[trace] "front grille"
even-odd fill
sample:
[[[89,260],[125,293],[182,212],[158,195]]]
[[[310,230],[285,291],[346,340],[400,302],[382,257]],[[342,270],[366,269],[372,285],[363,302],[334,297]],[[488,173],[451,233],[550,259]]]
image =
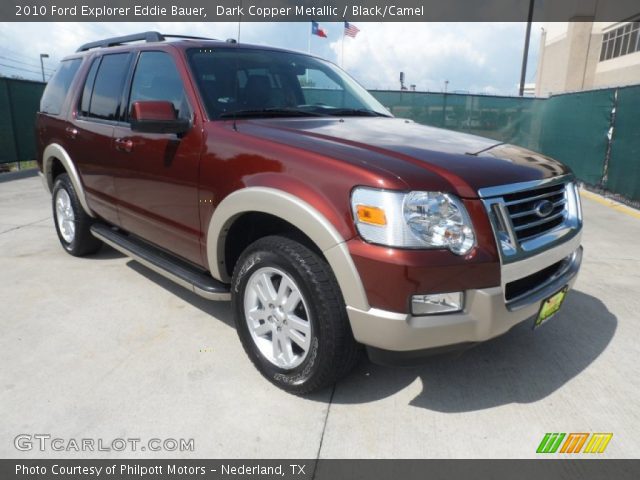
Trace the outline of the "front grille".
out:
[[[566,184],[562,183],[554,185],[503,195],[504,204],[511,221],[514,235],[520,243],[545,233],[560,225],[564,222],[567,211]],[[536,211],[536,206],[543,200],[548,200],[552,205],[550,212],[545,216],[540,216]]]
[[[535,289],[547,281],[551,277],[557,274],[564,265],[566,261],[562,260],[543,269],[535,273],[517,280],[510,282],[505,285],[505,297],[506,301],[510,301]]]

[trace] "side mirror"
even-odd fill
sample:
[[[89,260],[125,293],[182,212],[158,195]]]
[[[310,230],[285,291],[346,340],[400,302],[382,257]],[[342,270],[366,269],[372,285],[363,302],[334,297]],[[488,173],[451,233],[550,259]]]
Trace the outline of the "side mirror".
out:
[[[177,113],[172,103],[168,101],[137,101],[132,104],[130,115],[131,130],[143,133],[172,133],[180,135],[185,133],[190,129],[191,125],[190,120],[177,118]]]

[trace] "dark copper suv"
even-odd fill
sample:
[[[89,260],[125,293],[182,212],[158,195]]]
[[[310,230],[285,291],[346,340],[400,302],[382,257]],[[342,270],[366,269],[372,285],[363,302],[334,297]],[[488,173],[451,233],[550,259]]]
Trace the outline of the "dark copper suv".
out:
[[[316,57],[284,50],[197,38],[173,38],[151,32],[89,43],[65,59],[45,90],[37,123],[39,163],[46,188],[52,192],[55,224],[62,246],[72,255],[92,254],[104,242],[198,294],[213,300],[233,301],[238,334],[249,357],[270,381],[292,392],[305,393],[332,383],[353,368],[363,344],[374,361],[404,363],[440,347],[458,347],[493,338],[528,318],[536,327],[556,313],[580,266],[582,217],[578,190],[571,172],[558,162],[531,151],[482,138],[428,127],[392,117],[370,94],[336,66]]]

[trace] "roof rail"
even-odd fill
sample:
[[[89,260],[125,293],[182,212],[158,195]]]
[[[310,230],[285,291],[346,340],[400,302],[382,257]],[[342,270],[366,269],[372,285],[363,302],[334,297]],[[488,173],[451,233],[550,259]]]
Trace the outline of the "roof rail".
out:
[[[158,32],[149,31],[146,32],[117,37],[109,38],[84,44],[78,48],[77,52],[87,51],[93,48],[108,47],[114,46],[126,43],[138,41],[153,42],[164,41],[164,36]]]
[[[122,36],[109,38],[84,44],[77,49],[77,52],[81,52],[96,48],[102,48],[120,45],[126,43],[139,41],[150,42],[158,42],[163,41],[167,38],[176,38],[200,40],[215,40],[210,38],[181,35],[164,35],[158,32],[151,31]]]
[[[190,40],[218,40],[218,39],[207,37],[194,36],[182,35],[164,34],[164,37],[167,38],[187,39]]]

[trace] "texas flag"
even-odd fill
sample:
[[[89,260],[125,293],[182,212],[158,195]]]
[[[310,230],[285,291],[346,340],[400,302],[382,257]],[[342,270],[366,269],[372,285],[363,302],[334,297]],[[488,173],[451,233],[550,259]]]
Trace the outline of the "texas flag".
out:
[[[319,23],[312,21],[312,26],[311,33],[320,37],[327,38],[327,34],[326,30],[319,25]]]

